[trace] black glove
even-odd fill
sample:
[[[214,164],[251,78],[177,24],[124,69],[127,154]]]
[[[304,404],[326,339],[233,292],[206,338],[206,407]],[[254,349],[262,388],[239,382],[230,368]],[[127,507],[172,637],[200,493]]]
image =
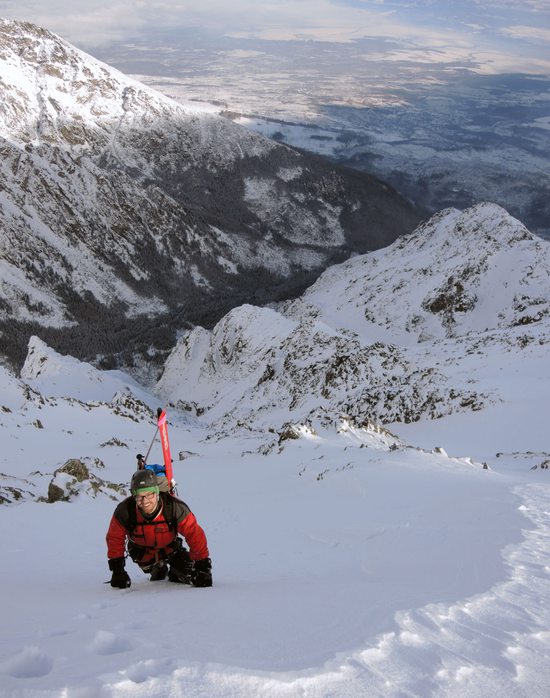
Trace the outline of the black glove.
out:
[[[205,558],[194,562],[194,567],[192,575],[192,582],[195,587],[212,587],[211,558]]]
[[[112,572],[112,575],[110,583],[113,588],[126,588],[131,586],[131,581],[129,576],[125,570],[125,561],[123,557],[119,558],[115,558],[108,561],[109,568]]]
[[[170,569],[169,576],[169,581],[182,583],[185,584],[191,584],[192,582],[193,571],[194,567],[188,551],[184,548],[180,548],[173,553],[169,558]]]

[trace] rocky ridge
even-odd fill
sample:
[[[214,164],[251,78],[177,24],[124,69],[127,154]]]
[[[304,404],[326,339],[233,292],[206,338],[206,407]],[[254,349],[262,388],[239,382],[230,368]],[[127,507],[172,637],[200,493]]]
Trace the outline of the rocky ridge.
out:
[[[311,302],[313,315],[319,318],[338,316],[351,305],[358,310],[353,327],[356,331],[406,344],[446,338],[458,338],[469,333],[524,327],[547,320],[550,314],[550,247],[548,242],[530,233],[524,225],[496,204],[482,203],[465,210],[447,209],[440,212],[386,249],[351,259],[326,271],[319,280],[306,290],[298,303],[288,305],[286,313],[303,315]]]
[[[279,432],[282,424],[338,424],[343,415],[355,424],[405,422],[437,418],[460,411],[476,411],[501,400],[497,381],[486,380],[486,367],[491,358],[506,363],[508,356],[541,352],[550,335],[550,243],[535,237],[497,205],[482,204],[462,212],[450,209],[433,217],[429,222],[387,248],[349,260],[328,270],[300,298],[273,308],[241,307],[233,310],[210,331],[198,327],[182,337],[167,362],[156,392],[214,424],[221,434],[238,427]]]

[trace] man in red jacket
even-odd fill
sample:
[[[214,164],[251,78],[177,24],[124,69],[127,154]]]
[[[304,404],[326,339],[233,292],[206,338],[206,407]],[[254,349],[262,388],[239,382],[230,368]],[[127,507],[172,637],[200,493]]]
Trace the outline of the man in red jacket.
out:
[[[128,541],[128,554],[153,581],[165,579],[168,574],[169,581],[204,587],[212,586],[211,564],[205,533],[186,504],[168,493],[160,492],[156,475],[150,470],[139,470],[132,475],[131,486],[132,496],[128,497],[117,506],[112,517],[106,537],[108,552],[108,564],[112,574],[111,587],[124,588],[131,586],[131,580],[125,569],[126,545]],[[184,537],[190,550],[184,549],[179,533]]]

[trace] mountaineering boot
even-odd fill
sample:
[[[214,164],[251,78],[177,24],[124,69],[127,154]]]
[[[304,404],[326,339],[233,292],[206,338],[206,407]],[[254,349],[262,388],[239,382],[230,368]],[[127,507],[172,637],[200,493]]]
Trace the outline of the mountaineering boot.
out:
[[[150,575],[150,581],[160,581],[165,579],[168,572],[168,568],[167,564],[163,561],[157,563],[152,567]]]

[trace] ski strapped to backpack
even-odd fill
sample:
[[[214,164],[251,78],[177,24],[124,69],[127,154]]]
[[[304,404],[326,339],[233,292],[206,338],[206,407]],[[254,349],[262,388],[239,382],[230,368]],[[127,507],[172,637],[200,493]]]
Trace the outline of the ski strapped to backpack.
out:
[[[175,484],[173,476],[173,468],[168,435],[167,420],[167,416],[165,410],[161,408],[158,408],[157,415],[158,430],[159,430],[162,449],[166,475],[170,492],[173,492],[175,488]]]
[[[168,436],[167,419],[166,411],[158,407],[157,414],[157,424],[155,433],[145,456],[140,453],[137,456],[137,466],[138,470],[142,470],[146,468],[150,469],[158,476],[166,479],[166,489],[162,491],[168,491],[172,494],[177,494],[176,485],[173,475],[173,467]],[[157,464],[148,464],[148,458],[157,435],[159,433],[162,447],[164,466]]]

